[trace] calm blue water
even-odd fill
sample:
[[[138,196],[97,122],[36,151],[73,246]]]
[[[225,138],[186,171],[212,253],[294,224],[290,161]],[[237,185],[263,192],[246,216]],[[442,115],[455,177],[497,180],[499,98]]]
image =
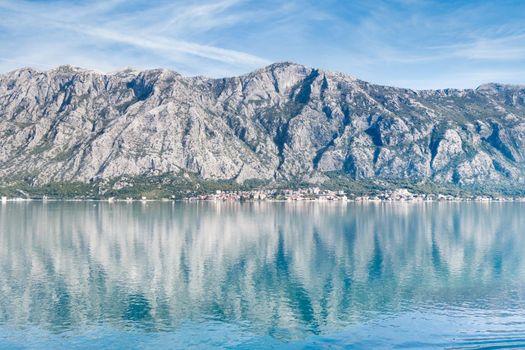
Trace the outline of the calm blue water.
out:
[[[135,204],[33,202],[0,204],[0,349],[162,349],[306,349],[457,348],[478,349],[525,348],[525,203],[344,204],[338,203],[161,203]]]

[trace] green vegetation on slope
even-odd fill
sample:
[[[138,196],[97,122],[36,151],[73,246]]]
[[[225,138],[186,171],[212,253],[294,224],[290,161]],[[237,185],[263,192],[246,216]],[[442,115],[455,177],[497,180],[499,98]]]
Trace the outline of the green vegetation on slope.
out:
[[[57,182],[39,186],[33,186],[23,181],[14,182],[8,185],[0,186],[0,195],[11,197],[25,197],[40,198],[46,195],[50,198],[71,199],[102,199],[111,197],[139,199],[143,197],[150,199],[172,198],[179,199],[213,193],[219,190],[224,191],[277,190],[317,187],[327,190],[343,191],[352,196],[375,195],[401,188],[406,189],[413,193],[422,194],[442,194],[462,197],[483,195],[494,196],[525,196],[525,188],[508,184],[500,186],[479,185],[459,186],[451,184],[443,184],[427,181],[414,181],[394,179],[386,180],[355,180],[341,172],[331,172],[326,174],[329,178],[321,184],[314,184],[295,179],[285,181],[265,182],[258,180],[248,180],[241,184],[231,180],[202,180],[194,174],[156,176],[148,177],[126,177],[91,183],[71,182]]]

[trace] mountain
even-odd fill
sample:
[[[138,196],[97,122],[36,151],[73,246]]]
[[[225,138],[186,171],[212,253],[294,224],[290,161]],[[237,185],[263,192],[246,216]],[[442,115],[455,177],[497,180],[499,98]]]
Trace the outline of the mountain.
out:
[[[356,180],[417,181],[459,185],[485,185],[518,186],[525,183],[525,86],[487,84],[474,89],[414,90],[376,85],[343,74],[315,69],[292,63],[277,63],[245,75],[231,78],[186,77],[166,69],[136,71],[129,69],[109,74],[105,74],[69,66],[43,71],[26,68],[0,75],[0,177],[3,184],[22,182],[37,186],[54,183],[109,181],[113,179],[162,176],[195,176],[200,179],[213,180],[280,182],[297,181],[324,183],[334,174]]]

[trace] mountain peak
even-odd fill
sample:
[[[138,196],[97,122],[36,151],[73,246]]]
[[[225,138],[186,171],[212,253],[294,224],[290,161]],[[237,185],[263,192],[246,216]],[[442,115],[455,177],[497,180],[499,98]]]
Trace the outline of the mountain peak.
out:
[[[284,61],[280,62],[276,62],[269,65],[263,68],[264,69],[272,70],[273,69],[286,69],[292,67],[297,67],[308,68],[307,66],[293,62],[289,61]]]
[[[477,91],[488,92],[496,93],[508,90],[518,90],[525,89],[525,85],[511,84],[507,84],[495,83],[491,82],[491,83],[482,84],[476,88]]]
[[[71,64],[65,64],[47,70],[32,68],[34,67],[24,67],[11,71],[0,74],[1,75],[13,75],[17,76],[26,75],[31,75],[39,73],[51,73],[70,74],[87,73],[104,75],[127,76],[133,75],[174,76],[181,76],[181,74],[174,70],[165,68],[161,68],[139,69],[131,67],[126,67],[109,72],[103,72],[98,70],[82,68]],[[358,78],[353,75],[337,71],[314,68],[298,63],[290,61],[283,61],[273,63],[256,70],[236,77],[254,76],[263,73],[281,74],[303,76],[315,71],[323,75],[337,79],[354,80],[359,80]],[[474,90],[487,93],[496,93],[505,91],[520,90],[525,89],[525,85],[515,84],[506,84],[490,82],[478,86]],[[424,89],[419,92],[426,93],[461,90],[463,89]],[[210,79],[209,77],[200,75],[192,77],[204,79]],[[393,86],[380,85],[384,88]],[[378,84],[370,84],[372,85],[379,86]]]
[[[307,71],[312,69],[308,67],[307,66],[287,61],[283,61],[285,62],[279,62],[273,63],[269,65],[256,70],[249,73],[246,75],[252,75],[260,73],[275,72],[280,71],[284,72],[285,71],[296,71],[298,70],[303,71]]]
[[[51,69],[46,72],[51,73],[71,74],[75,73],[103,73],[94,70],[82,68],[77,66],[74,66],[70,64],[64,64],[66,65],[61,65],[55,68]]]

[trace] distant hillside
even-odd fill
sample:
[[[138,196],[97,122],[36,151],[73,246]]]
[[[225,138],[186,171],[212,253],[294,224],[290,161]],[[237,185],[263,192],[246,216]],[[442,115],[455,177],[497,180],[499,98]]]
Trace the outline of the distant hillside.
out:
[[[40,186],[51,183],[111,183],[119,188],[129,186],[136,179],[159,178],[210,180],[241,184],[248,180],[254,183],[332,183],[334,176],[352,181],[425,182],[456,186],[519,187],[525,183],[525,87],[493,84],[465,90],[452,89],[416,91],[370,84],[346,75],[314,69],[291,63],[277,63],[241,77],[213,79],[202,77],[184,77],[172,71],[161,69],[142,71],[127,70],[106,74],[65,66],[43,72],[32,69],[21,69],[0,76],[0,177],[3,185],[18,183]]]

